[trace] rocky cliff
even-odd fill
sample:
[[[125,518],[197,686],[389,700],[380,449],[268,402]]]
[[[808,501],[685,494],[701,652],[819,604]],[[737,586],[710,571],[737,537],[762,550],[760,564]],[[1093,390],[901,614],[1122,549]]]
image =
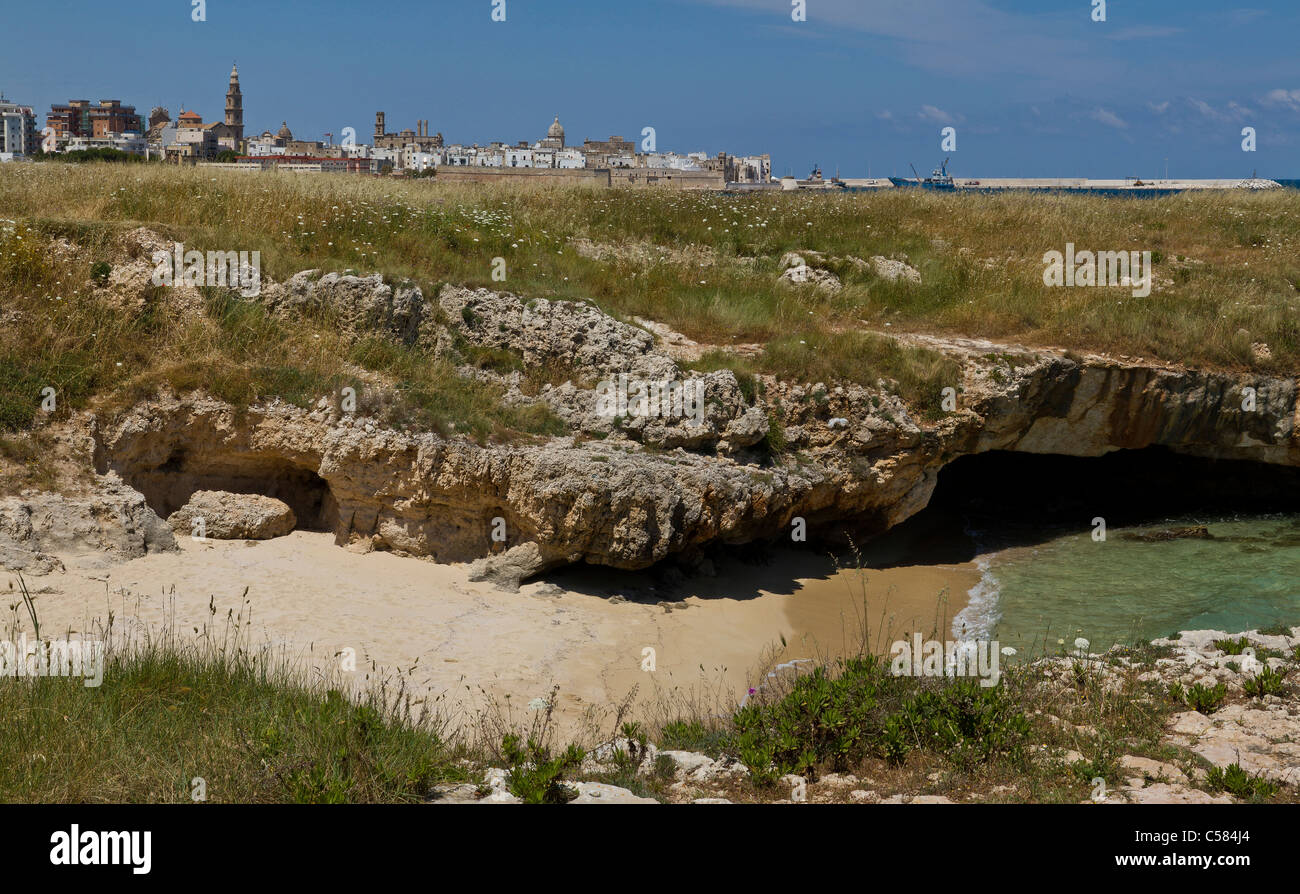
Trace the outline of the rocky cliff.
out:
[[[634,570],[708,545],[788,537],[796,517],[813,529],[843,526],[881,532],[925,507],[941,467],[962,455],[998,450],[1089,456],[1156,445],[1193,455],[1297,466],[1295,381],[1203,372],[1126,359],[1030,349],[971,340],[905,336],[899,338],[959,358],[963,372],[947,411],[936,421],[919,420],[884,381],[876,386],[782,382],[762,375],[748,395],[730,370],[695,373],[668,353],[665,336],[611,318],[590,304],[523,299],[506,293],[446,286],[433,301],[409,285],[393,288],[379,279],[307,273],[265,291],[263,300],[280,314],[325,309],[357,336],[374,333],[439,350],[456,342],[518,352],[527,367],[563,361],[574,372],[569,381],[531,396],[520,391],[520,376],[472,371],[500,379],[509,401],[543,401],[569,426],[570,434],[535,443],[481,445],[464,438],[394,431],[325,399],[309,411],[277,403],[241,413],[202,395],[160,397],[94,426],[96,471],[117,473],[165,517],[200,489],[259,493],[285,501],[303,526],[332,531],[340,545],[396,551],[444,562],[481,560],[477,573],[510,581],[562,564],[580,561]],[[653,382],[697,377],[703,383],[704,409],[697,415],[642,417],[598,412],[598,384],[622,374]]]

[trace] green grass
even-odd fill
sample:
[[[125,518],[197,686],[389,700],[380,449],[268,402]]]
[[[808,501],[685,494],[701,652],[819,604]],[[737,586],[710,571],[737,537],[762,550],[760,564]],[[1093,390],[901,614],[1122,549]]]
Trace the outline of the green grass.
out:
[[[787,690],[772,698],[759,698],[737,710],[732,719],[733,737],[730,744],[758,785],[770,785],[783,774],[805,774],[825,767],[838,772],[851,769],[869,757],[881,758],[894,765],[902,764],[913,751],[930,753],[965,771],[998,759],[1012,765],[1022,763],[1030,724],[1006,688],[981,686],[975,680],[925,680],[890,675],[886,661],[867,654],[818,668],[794,680]]]
[[[863,328],[947,332],[1140,355],[1206,367],[1285,373],[1300,361],[1300,201],[1293,192],[1190,194],[1143,202],[1079,196],[943,195],[914,190],[851,195],[761,195],[472,187],[360,177],[247,176],[167,165],[49,164],[7,168],[0,178],[0,207],[49,236],[91,241],[143,224],[191,245],[260,250],[266,274],[281,280],[302,269],[380,271],[393,282],[407,277],[431,289],[444,282],[508,289],[532,297],[588,300],[623,318],[639,315],[657,319],[710,346],[755,341],[769,346],[752,367],[789,379],[890,380],[927,415],[935,415],[935,386],[954,385],[951,365],[929,352],[907,350],[851,330]],[[1042,284],[1042,254],[1068,242],[1097,248],[1150,250],[1159,257],[1157,290],[1147,299],[1134,299],[1122,289],[1049,289]],[[777,285],[779,255],[799,248],[823,251],[845,280],[837,295]],[[923,276],[922,283],[888,282],[854,269],[845,257],[904,256]],[[596,260],[580,256],[569,242],[573,236],[612,246],[649,245],[654,251]],[[506,258],[509,278],[503,285],[490,279],[493,257]],[[1268,344],[1271,357],[1254,357],[1254,343]],[[19,263],[21,276],[42,278]],[[74,281],[87,282],[89,263]],[[710,259],[703,267],[682,257]]]
[[[435,717],[414,708],[405,692],[382,692],[356,697],[304,673],[285,657],[244,647],[230,639],[220,644],[168,636],[108,652],[101,686],[89,687],[72,678],[5,678],[0,686],[0,801],[189,803],[201,778],[209,802],[266,803],[416,802],[426,800],[434,783],[468,780],[455,751],[442,737]]]
[[[202,313],[186,317],[167,305],[162,288],[146,287],[136,307],[121,306],[95,288],[116,234],[94,226],[43,229],[22,224],[0,227],[0,305],[16,318],[0,331],[0,432],[16,432],[87,407],[114,413],[156,394],[165,386],[180,394],[198,390],[227,401],[238,410],[276,398],[306,409],[324,397],[336,402],[342,387],[356,388],[360,412],[373,412],[392,426],[470,435],[480,441],[559,432],[560,422],[543,407],[504,406],[499,387],[458,376],[455,365],[463,359],[377,339],[351,344],[333,321],[323,317],[290,319],[270,314],[263,305],[222,289],[203,288]],[[72,234],[81,239],[78,257],[52,260],[52,240]],[[55,413],[46,413],[41,405],[47,388],[54,388]],[[364,371],[379,374],[363,382]]]

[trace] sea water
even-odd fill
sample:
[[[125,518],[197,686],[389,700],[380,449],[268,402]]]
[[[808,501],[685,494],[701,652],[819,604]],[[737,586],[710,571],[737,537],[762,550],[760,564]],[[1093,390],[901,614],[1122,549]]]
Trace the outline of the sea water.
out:
[[[1096,539],[1091,530],[1060,534],[1035,545],[987,551],[977,558],[983,577],[970,593],[970,604],[953,621],[956,636],[993,639],[1027,654],[1057,651],[1063,643],[1070,649],[1078,636],[1089,640],[1092,651],[1164,636],[1179,630],[1212,629],[1234,632],[1281,624],[1300,625],[1300,514],[1172,518],[1139,527],[1108,531],[1104,540]],[[1212,537],[1144,540],[1134,536],[1204,524]]]

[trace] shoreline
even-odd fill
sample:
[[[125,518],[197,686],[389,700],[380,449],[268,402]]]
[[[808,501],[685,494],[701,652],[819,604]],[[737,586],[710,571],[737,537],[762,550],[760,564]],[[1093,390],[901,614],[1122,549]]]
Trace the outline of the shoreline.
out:
[[[723,559],[714,577],[693,577],[675,586],[676,598],[664,601],[650,574],[582,568],[523,585],[518,593],[468,581],[468,565],[445,565],[378,552],[360,554],[335,546],[330,535],[298,532],[269,541],[180,541],[180,552],[151,554],[125,563],[112,563],[95,554],[63,556],[67,571],[27,579],[44,630],[90,632],[112,612],[120,623],[169,624],[186,634],[224,623],[228,612],[243,620],[251,643],[280,645],[318,669],[331,668],[340,649],[355,649],[359,686],[389,671],[403,673],[411,689],[438,694],[472,713],[494,700],[518,708],[560,686],[560,717],[567,723],[620,704],[635,690],[641,710],[704,697],[723,704],[738,701],[774,661],[832,656],[855,650],[861,620],[869,621],[874,641],[887,632],[944,630],[979,574],[971,566],[938,564],[835,572],[829,558],[778,550],[764,566]],[[653,672],[645,669],[647,649],[653,649]]]

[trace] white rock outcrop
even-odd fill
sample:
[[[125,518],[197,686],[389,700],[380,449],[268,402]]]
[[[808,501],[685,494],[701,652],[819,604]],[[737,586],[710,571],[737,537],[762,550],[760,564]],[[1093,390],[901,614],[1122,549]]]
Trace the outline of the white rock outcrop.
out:
[[[258,494],[243,494],[218,491],[197,491],[183,507],[170,515],[166,521],[174,531],[221,540],[237,539],[262,540],[283,536],[294,530],[297,521],[291,508],[280,500]]]

